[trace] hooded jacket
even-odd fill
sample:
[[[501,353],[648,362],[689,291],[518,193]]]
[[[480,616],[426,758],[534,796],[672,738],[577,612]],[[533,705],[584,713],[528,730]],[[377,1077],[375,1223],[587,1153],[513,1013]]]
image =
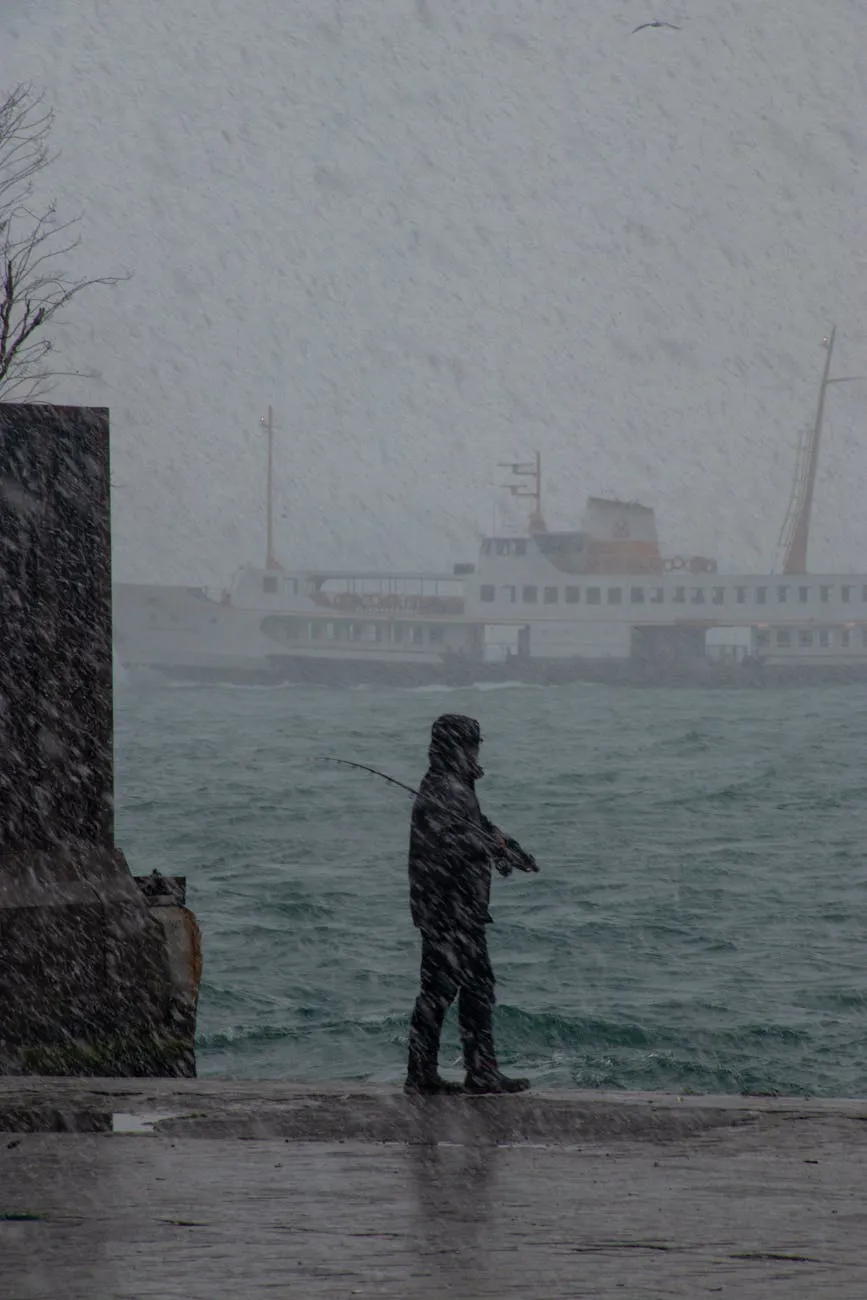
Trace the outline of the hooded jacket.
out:
[[[461,715],[444,715],[433,724],[429,754],[429,766],[413,806],[409,854],[410,906],[414,924],[426,933],[437,936],[469,931],[492,922],[489,910],[492,862],[497,855],[497,830],[481,813],[474,783],[484,773],[471,751],[481,743],[478,721]]]

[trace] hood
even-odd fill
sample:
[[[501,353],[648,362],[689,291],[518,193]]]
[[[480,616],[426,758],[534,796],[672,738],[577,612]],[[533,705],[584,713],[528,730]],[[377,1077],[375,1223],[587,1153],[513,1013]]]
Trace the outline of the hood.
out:
[[[429,758],[431,769],[452,771],[468,782],[473,782],[483,776],[484,772],[472,751],[482,743],[480,725],[476,719],[464,715],[447,714],[439,716],[432,726]]]

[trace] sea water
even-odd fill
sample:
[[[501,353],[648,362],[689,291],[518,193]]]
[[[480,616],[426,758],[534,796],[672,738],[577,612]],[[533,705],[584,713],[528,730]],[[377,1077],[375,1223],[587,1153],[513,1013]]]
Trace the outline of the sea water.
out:
[[[501,1062],[541,1086],[867,1095],[867,688],[704,691],[595,686],[396,689],[178,687],[148,675],[117,685],[117,835],[135,873],[184,874],[205,941],[197,1057],[202,1075],[399,1082],[403,1078],[409,1013],[416,990],[419,944],[408,914],[406,866],[410,797],[372,776],[319,761],[328,754],[372,765],[413,786],[424,773],[429,726],[439,712],[467,712],[482,722],[486,776],[478,788],[484,812],[536,854],[542,874],[494,879],[490,943],[497,979],[496,1030]],[[442,1068],[459,1076],[459,1044],[452,1012],[443,1038]]]

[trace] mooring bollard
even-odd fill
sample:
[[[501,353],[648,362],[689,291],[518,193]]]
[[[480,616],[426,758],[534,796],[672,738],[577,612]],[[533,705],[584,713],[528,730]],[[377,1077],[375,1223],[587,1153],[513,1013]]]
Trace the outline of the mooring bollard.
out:
[[[202,971],[202,947],[201,932],[194,913],[186,906],[186,878],[181,876],[165,876],[155,870],[151,875],[133,877],[153,916],[162,927],[169,969],[172,991],[171,1019],[179,1038],[192,1041],[195,1035],[197,1005]]]

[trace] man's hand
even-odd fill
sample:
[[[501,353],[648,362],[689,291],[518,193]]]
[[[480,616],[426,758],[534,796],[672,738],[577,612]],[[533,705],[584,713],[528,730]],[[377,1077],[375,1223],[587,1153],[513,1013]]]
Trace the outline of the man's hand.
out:
[[[530,873],[539,873],[539,868],[534,857],[522,848],[518,842],[512,838],[504,835],[497,831],[499,854],[496,864],[498,871],[504,876],[508,876],[512,870],[516,869]]]

